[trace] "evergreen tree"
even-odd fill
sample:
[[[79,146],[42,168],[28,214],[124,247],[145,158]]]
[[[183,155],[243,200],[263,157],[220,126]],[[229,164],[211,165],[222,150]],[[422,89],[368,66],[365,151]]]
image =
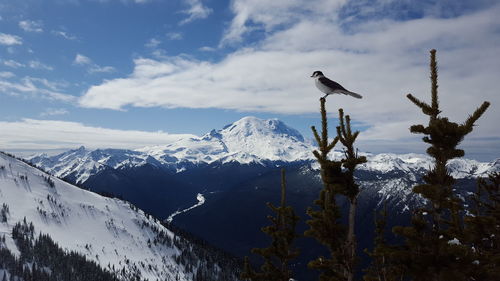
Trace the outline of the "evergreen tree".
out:
[[[472,276],[475,280],[493,280],[500,275],[500,171],[490,175],[488,179],[478,179],[478,188],[476,192],[472,197],[473,205],[469,213],[465,218],[465,225],[466,241],[468,241],[473,249],[474,259],[473,263]]]
[[[384,209],[375,215],[375,222],[376,230],[375,228],[374,248],[371,252],[367,250],[364,251],[371,257],[371,265],[365,270],[367,274],[363,277],[365,281],[389,281],[404,280],[404,273],[399,266],[398,267],[393,254],[391,253],[396,249],[388,243],[385,235],[387,220],[388,218],[387,205],[384,204]]]
[[[423,178],[425,183],[414,187],[412,191],[427,199],[428,205],[413,212],[411,227],[395,227],[394,232],[405,239],[404,246],[394,253],[400,262],[400,269],[406,271],[407,276],[414,280],[433,280],[437,281],[446,280],[468,280],[473,260],[470,247],[464,244],[465,240],[463,219],[463,202],[454,194],[453,185],[455,181],[446,168],[448,161],[454,158],[463,156],[465,152],[457,147],[466,135],[472,131],[475,122],[479,119],[489,106],[489,102],[484,102],[464,123],[458,124],[450,121],[445,117],[440,116],[441,111],[439,107],[438,94],[436,51],[431,49],[430,69],[431,73],[431,105],[426,103],[409,94],[407,95],[408,99],[420,108],[424,114],[430,118],[427,125],[414,125],[409,129],[413,133],[424,134],[423,141],[431,145],[426,151],[434,160],[434,166]]]
[[[306,222],[310,227],[305,234],[314,238],[327,247],[330,252],[330,258],[319,257],[309,263],[309,267],[322,271],[320,278],[321,281],[345,280],[352,281],[356,270],[356,241],[354,232],[357,197],[359,193],[359,188],[354,179],[354,172],[357,165],[366,162],[366,158],[358,155],[354,148],[354,144],[359,132],[352,132],[349,115],[345,116],[343,110],[339,108],[339,126],[337,126],[337,136],[330,143],[328,139],[328,129],[325,105],[326,99],[320,98],[320,108],[322,124],[321,137],[313,125],[312,129],[320,151],[313,152],[321,167],[321,176],[324,187],[320,192],[319,197],[314,203],[318,206],[319,210],[308,208],[307,213],[312,219]],[[350,204],[347,229],[339,222],[341,215],[336,200],[336,195],[342,195],[348,198]],[[340,160],[329,159],[329,154],[339,141],[344,145],[344,158]]]
[[[272,242],[270,246],[266,248],[253,248],[252,252],[263,257],[264,262],[259,271],[255,271],[251,266],[246,256],[244,266],[241,276],[242,279],[254,281],[289,281],[293,276],[290,266],[290,261],[299,256],[299,251],[293,247],[293,242],[298,236],[295,231],[296,225],[299,219],[291,206],[286,206],[286,189],[285,170],[281,169],[281,203],[279,207],[274,206],[271,202],[266,204],[277,216],[267,216],[272,224],[263,228],[261,230],[272,238]]]

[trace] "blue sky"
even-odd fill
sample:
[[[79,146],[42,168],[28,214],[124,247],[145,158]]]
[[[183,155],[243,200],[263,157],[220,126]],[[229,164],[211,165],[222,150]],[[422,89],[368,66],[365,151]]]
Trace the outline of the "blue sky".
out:
[[[500,157],[500,130],[496,124],[500,117],[500,98],[497,82],[500,72],[500,5],[495,1],[314,0],[239,0],[227,1],[205,0],[30,0],[16,1],[0,0],[0,150],[29,151],[60,150],[85,145],[92,148],[103,147],[134,148],[177,140],[179,134],[202,134],[248,115],[264,118],[278,118],[310,137],[310,125],[318,124],[318,92],[309,76],[314,70],[320,70],[349,89],[364,95],[362,100],[341,96],[329,96],[328,109],[333,118],[338,107],[343,107],[362,131],[359,141],[360,150],[376,152],[424,152],[425,146],[407,130],[410,125],[425,121],[418,109],[404,97],[409,92],[424,100],[429,100],[428,50],[437,48],[440,74],[440,93],[444,115],[460,122],[486,99],[493,104],[463,145],[468,152],[467,157],[488,161]]]

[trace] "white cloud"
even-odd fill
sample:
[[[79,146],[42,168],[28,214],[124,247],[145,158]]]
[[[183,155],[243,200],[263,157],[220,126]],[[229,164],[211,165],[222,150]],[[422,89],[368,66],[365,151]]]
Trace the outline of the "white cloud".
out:
[[[21,37],[14,35],[2,33],[0,33],[0,45],[8,45],[6,46],[15,45],[20,45],[22,44],[22,40]]]
[[[0,78],[10,78],[15,77],[15,74],[11,72],[3,71],[1,72],[0,73]]]
[[[15,122],[0,122],[0,130],[2,133],[2,138],[0,138],[0,147],[7,150],[24,149],[42,150],[49,149],[63,149],[74,148],[83,145],[89,148],[125,148],[129,149],[138,148],[150,145],[162,145],[171,143],[182,138],[193,137],[193,135],[177,135],[160,132],[153,132],[130,130],[120,130],[89,126],[81,123],[75,122],[48,120],[25,119]]]
[[[4,60],[3,63],[4,65],[12,68],[16,68],[25,67],[25,65],[19,62],[12,60]]]
[[[422,113],[404,97],[409,92],[424,100],[429,100],[428,61],[428,49],[437,48],[440,71],[440,90],[443,114],[460,123],[485,99],[494,104],[479,122],[473,136],[500,137],[496,121],[500,116],[500,98],[496,81],[500,72],[500,20],[496,15],[500,13],[500,5],[456,17],[442,18],[431,17],[402,21],[381,18],[363,19],[346,32],[336,17],[343,1],[329,1],[330,6],[307,5],[306,1],[274,1],[268,5],[256,1],[234,1],[236,13],[225,40],[236,40],[256,26],[266,31],[264,39],[251,47],[238,50],[218,62],[200,61],[184,56],[153,59],[135,59],[135,70],[130,76],[107,81],[89,88],[79,101],[82,107],[121,109],[126,106],[147,107],[159,106],[169,108],[217,108],[247,111],[272,112],[286,114],[316,113],[320,94],[309,77],[313,71],[320,70],[347,88],[363,95],[363,100],[338,95],[329,97],[329,110],[335,115],[336,108],[342,107],[358,122],[370,128],[360,138],[380,140],[401,139],[411,136],[407,127],[423,121]]]
[[[233,18],[221,41],[221,46],[241,41],[242,37],[249,32],[256,30],[262,30],[267,33],[302,20],[307,19],[321,18],[326,19],[328,24],[337,19],[337,12],[348,0],[318,0],[313,2],[302,0],[276,0],[272,1],[260,0],[235,0],[231,2],[231,9],[234,14]]]
[[[46,110],[41,113],[40,112],[40,116],[44,117],[49,116],[64,115],[69,114],[69,111],[63,108],[47,108]]]
[[[199,48],[200,51],[209,52],[215,51],[216,49],[217,48],[206,46],[202,46],[204,47]]]
[[[95,63],[88,57],[81,54],[77,54],[75,58],[73,63],[77,65],[86,66],[87,66],[87,71],[90,73],[110,73],[115,71],[115,68],[111,66],[101,66]]]
[[[161,41],[155,38],[153,38],[149,40],[145,45],[146,47],[151,48],[156,48],[161,42]]]
[[[179,32],[170,32],[166,34],[167,38],[170,40],[181,40],[183,38],[183,34]]]
[[[43,32],[42,24],[40,21],[36,21],[25,20],[21,21],[18,24],[20,28],[27,32],[34,32],[38,33]]]
[[[188,16],[188,17],[180,22],[181,25],[189,23],[195,20],[207,18],[213,11],[212,9],[207,7],[203,4],[201,0],[184,0],[185,4],[189,6],[188,9],[182,11],[182,13],[189,15]]]
[[[86,56],[83,55],[78,53],[75,57],[74,62],[74,64],[81,65],[91,64],[92,63],[91,59]]]
[[[75,102],[75,97],[61,92],[61,87],[64,84],[52,82],[44,78],[24,77],[18,81],[14,81],[0,80],[0,93],[22,97],[27,98],[31,98],[35,97],[66,102]]]
[[[110,66],[100,66],[95,64],[87,70],[89,71],[87,72],[92,73],[110,73],[115,71],[116,70],[114,67]]]
[[[53,30],[52,33],[53,34],[57,36],[63,37],[64,38],[68,40],[76,40],[77,38],[77,37],[68,33],[64,31],[58,30]]]
[[[36,69],[51,70],[49,71],[53,70],[53,67],[45,64],[37,60],[33,60],[28,63],[28,64],[30,68]]]

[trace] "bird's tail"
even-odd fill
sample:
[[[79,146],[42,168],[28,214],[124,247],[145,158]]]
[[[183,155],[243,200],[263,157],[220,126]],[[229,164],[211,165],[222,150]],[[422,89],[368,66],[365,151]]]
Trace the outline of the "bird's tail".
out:
[[[356,93],[348,91],[343,91],[344,94],[349,95],[356,98],[361,99],[362,99],[362,96]]]

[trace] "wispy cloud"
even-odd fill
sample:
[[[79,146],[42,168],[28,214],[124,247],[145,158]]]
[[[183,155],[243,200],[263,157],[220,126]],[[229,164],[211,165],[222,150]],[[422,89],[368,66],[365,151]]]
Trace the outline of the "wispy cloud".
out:
[[[79,39],[76,36],[72,35],[65,31],[58,30],[54,30],[53,29],[52,34],[62,37],[68,40],[74,40]]]
[[[117,70],[114,67],[110,66],[101,66],[94,64],[88,70],[89,73],[111,73],[115,71]]]
[[[206,46],[202,46],[204,47],[199,48],[200,51],[209,52],[215,51],[216,49],[217,48]]]
[[[184,0],[185,4],[189,7],[181,12],[185,14],[186,13],[187,17],[178,24],[183,25],[191,22],[195,20],[207,18],[213,11],[211,8],[209,8],[203,4],[201,0]]]
[[[0,138],[0,147],[7,150],[24,149],[42,150],[47,149],[63,149],[74,148],[83,145],[89,148],[120,148],[129,149],[138,148],[150,145],[162,145],[174,142],[182,138],[193,137],[193,135],[182,135],[170,134],[162,132],[154,132],[131,130],[121,130],[89,126],[81,123],[64,121],[48,120],[25,119],[15,122],[0,122],[0,130],[2,133],[2,138]]]
[[[0,33],[0,45],[5,45],[9,46],[14,45],[20,45],[22,44],[22,40],[20,36],[2,33]]]
[[[20,21],[18,24],[20,28],[27,32],[34,32],[39,33],[43,32],[43,25],[41,21],[36,21],[26,20],[22,20],[24,21]]]
[[[449,101],[442,108],[453,119],[460,121],[483,100],[500,103],[496,82],[500,67],[500,20],[496,16],[500,11],[499,5],[449,18],[426,17],[402,20],[378,17],[360,20],[347,31],[338,17],[344,1],[326,1],[321,8],[303,1],[279,0],[265,7],[258,6],[259,1],[233,1],[233,5],[242,5],[235,8],[235,31],[228,30],[224,38],[240,38],[253,28],[260,28],[266,32],[263,40],[249,47],[235,51],[218,62],[201,61],[184,56],[153,59],[136,59],[134,71],[127,77],[107,81],[89,88],[79,101],[82,107],[121,109],[126,106],[147,107],[159,106],[169,108],[214,108],[292,114],[312,113],[317,111],[317,99],[320,95],[309,76],[314,70],[320,70],[349,89],[364,95],[362,101],[339,95],[328,97],[336,106],[341,106],[358,121],[369,128],[364,135],[381,140],[408,137],[408,126],[420,121],[420,113],[404,97],[410,91],[424,99],[428,97],[428,49],[437,48],[440,62],[441,99]],[[500,107],[491,107],[476,132],[487,136],[500,137],[494,116],[500,116]],[[248,7],[255,2],[258,7]]]
[[[63,108],[47,108],[46,110],[41,113],[40,114],[41,117],[51,116],[64,115],[69,114],[69,111]]]
[[[2,71],[1,73],[0,71],[0,78],[10,78],[15,77],[15,74],[11,72],[6,71]]]
[[[231,10],[235,14],[221,41],[220,46],[241,41],[244,35],[256,30],[262,30],[268,33],[277,28],[283,28],[283,26],[293,24],[305,19],[322,18],[324,14],[328,14],[330,20],[335,19],[339,9],[347,1],[343,0],[319,0],[312,3],[308,1],[296,0],[279,0],[271,1],[249,0],[235,0],[231,2]]]
[[[43,63],[37,60],[31,60],[28,64],[29,67],[35,69],[50,70],[51,72],[54,68],[51,66]]]
[[[50,81],[44,78],[24,77],[20,79],[16,79],[16,81],[11,81],[0,79],[0,93],[9,95],[18,96],[22,98],[40,98],[65,102],[73,102],[77,99],[75,97],[61,92],[61,88],[62,84]]]
[[[10,67],[11,68],[18,68],[29,67],[33,69],[49,70],[52,71],[53,67],[49,65],[43,63],[38,60],[32,60],[30,61],[26,64],[13,60],[3,60],[2,63],[6,66]]]
[[[75,57],[74,62],[74,64],[81,65],[87,65],[92,63],[91,59],[86,56],[83,55],[78,53]]]
[[[146,47],[151,48],[156,48],[161,42],[161,41],[155,38],[153,38],[149,40],[145,45]]]
[[[170,40],[181,40],[183,38],[183,34],[179,32],[170,32],[166,34],[166,37]]]
[[[125,4],[129,3],[144,4],[154,1],[155,0],[119,0],[119,2],[121,2]],[[106,3],[114,1],[115,0],[93,0],[102,3]],[[77,3],[82,0],[65,0],[68,1],[72,1],[76,3]]]
[[[77,54],[75,57],[74,62],[73,62],[75,65],[86,66],[89,73],[107,73],[114,72],[115,68],[111,66],[101,66],[95,63],[88,57],[81,54]]]
[[[25,64],[23,64],[19,62],[12,60],[4,60],[3,63],[4,65],[12,68],[16,68],[25,67]]]

